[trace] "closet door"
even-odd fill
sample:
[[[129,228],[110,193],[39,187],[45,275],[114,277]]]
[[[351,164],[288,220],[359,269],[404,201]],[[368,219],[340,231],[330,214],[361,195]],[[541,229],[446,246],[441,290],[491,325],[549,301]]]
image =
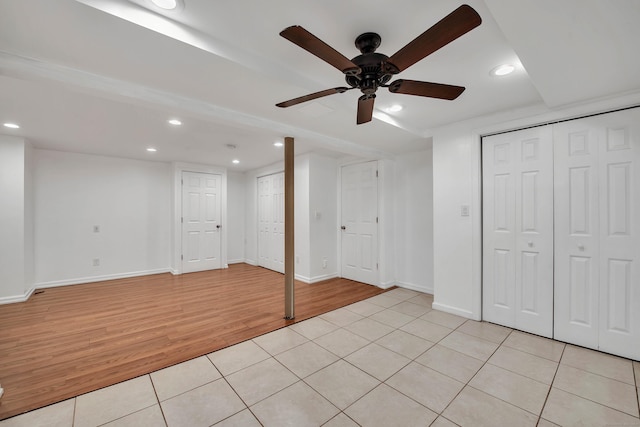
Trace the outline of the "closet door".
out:
[[[555,338],[561,340],[636,359],[640,358],[640,177],[640,109],[633,109],[563,123],[554,125],[556,165],[556,207]]]
[[[258,178],[258,265],[284,274],[284,172]]]
[[[540,127],[483,138],[482,146],[483,154],[483,319],[489,321],[551,338],[553,331],[553,154],[550,126]]]
[[[598,179],[599,130],[584,120],[574,120],[554,125],[555,177],[555,281],[554,338],[559,340],[597,349],[599,320],[599,228]]]

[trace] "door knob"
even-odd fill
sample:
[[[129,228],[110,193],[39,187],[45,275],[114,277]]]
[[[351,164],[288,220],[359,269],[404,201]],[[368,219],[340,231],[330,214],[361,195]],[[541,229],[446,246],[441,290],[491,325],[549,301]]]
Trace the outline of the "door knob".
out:
[[[217,227],[215,228],[220,229],[221,227],[221,225],[219,224],[215,226]]]
[[[584,251],[585,250],[585,246],[581,244],[580,245],[579,243],[578,248],[580,251]]]
[[[343,230],[346,230],[346,226],[342,225],[344,226],[341,226],[342,231]]]
[[[528,245],[529,247],[533,247],[534,246],[533,241],[528,241]]]

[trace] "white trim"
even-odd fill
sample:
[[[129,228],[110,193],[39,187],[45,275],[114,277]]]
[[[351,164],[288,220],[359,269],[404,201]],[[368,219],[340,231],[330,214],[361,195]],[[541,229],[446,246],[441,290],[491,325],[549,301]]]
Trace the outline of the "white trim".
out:
[[[399,287],[408,289],[423,293],[427,293],[428,294],[433,295],[434,291],[433,290],[433,286],[429,287],[405,282],[396,282],[396,285]]]
[[[338,276],[337,272],[335,273],[325,274],[323,275],[315,276],[309,279],[306,283],[310,283],[311,284],[335,278],[339,277]]]
[[[378,285],[376,286],[382,289],[388,289],[396,285],[396,282],[392,281],[388,281],[388,282],[381,283]]]
[[[245,259],[244,262],[250,265],[255,266],[259,266],[257,262],[257,261],[250,259]]]
[[[35,287],[30,289],[23,295],[19,295],[6,297],[0,297],[0,305],[7,304],[25,302],[29,299],[35,290]]]
[[[481,321],[480,317],[470,311],[461,309],[456,307],[449,306],[444,304],[433,302],[432,304],[432,308],[437,310],[456,315],[474,320]]]
[[[245,259],[241,258],[243,259],[238,259],[228,260],[227,262],[228,266],[230,264],[235,264],[244,263],[246,262]]]
[[[37,289],[50,288],[62,286],[90,283],[111,280],[157,274],[168,273],[173,273],[173,270],[169,268],[160,269],[137,271],[131,272],[97,276],[93,276],[78,278],[36,283],[33,287]]]

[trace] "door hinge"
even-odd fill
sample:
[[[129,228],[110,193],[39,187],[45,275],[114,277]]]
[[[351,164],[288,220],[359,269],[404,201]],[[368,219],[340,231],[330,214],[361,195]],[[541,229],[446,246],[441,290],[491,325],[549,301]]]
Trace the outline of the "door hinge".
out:
[[[376,269],[379,269],[378,263],[376,263]]]
[[[183,217],[181,217],[181,223],[183,223]]]
[[[376,219],[376,223],[380,222],[379,221],[377,216]]]
[[[185,184],[184,183],[183,179],[181,179],[181,185]]]
[[[376,179],[379,175],[379,173],[377,169],[376,172]]]
[[[181,260],[183,260],[183,255],[181,253]]]

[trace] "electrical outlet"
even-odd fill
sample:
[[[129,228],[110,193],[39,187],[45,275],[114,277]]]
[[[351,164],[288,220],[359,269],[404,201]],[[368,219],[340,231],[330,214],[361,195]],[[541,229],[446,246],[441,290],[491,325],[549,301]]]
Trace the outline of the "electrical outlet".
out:
[[[467,205],[461,205],[461,216],[465,217],[469,216],[469,206]]]
[[[94,258],[92,261],[92,265],[95,267],[99,266],[100,264],[100,259],[98,258]]]
[[[327,259],[325,256],[322,260],[322,268],[325,269],[327,268]]]
[[[297,254],[295,257],[295,260],[297,264],[300,262],[300,258]]]

